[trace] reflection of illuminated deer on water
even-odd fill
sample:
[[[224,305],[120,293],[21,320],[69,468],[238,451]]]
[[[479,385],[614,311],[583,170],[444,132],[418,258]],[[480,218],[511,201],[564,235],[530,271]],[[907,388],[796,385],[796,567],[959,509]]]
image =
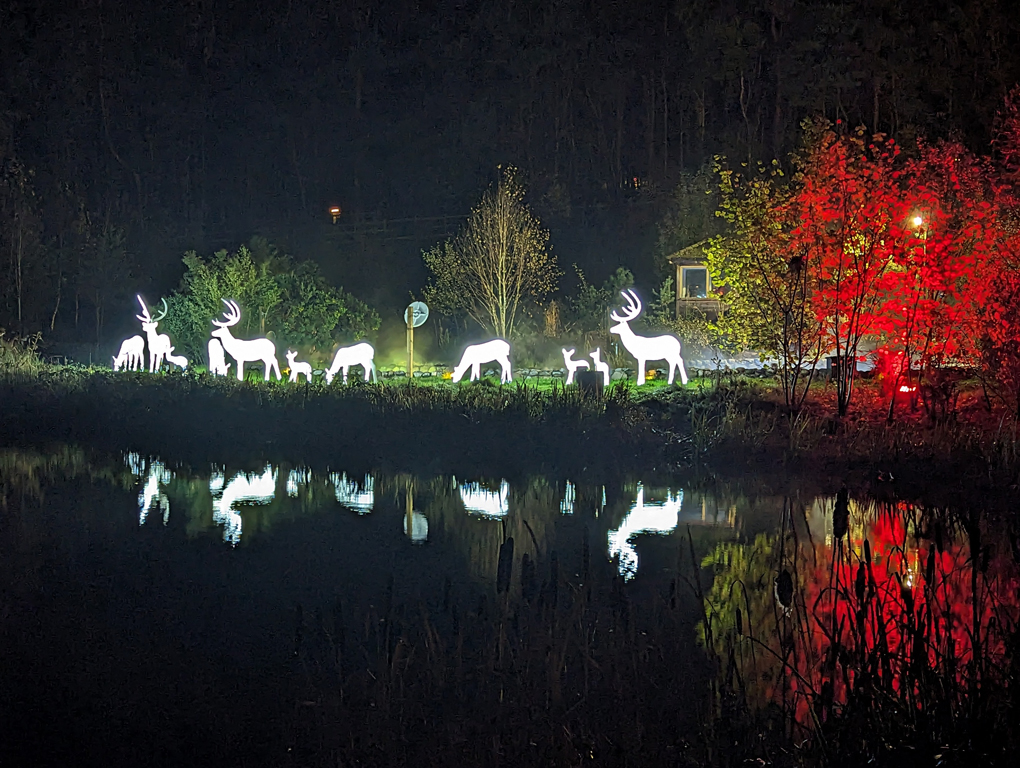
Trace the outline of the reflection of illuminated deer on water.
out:
[[[238,380],[244,380],[243,369],[245,363],[261,361],[265,366],[264,380],[269,381],[271,370],[275,371],[277,380],[282,378],[276,354],[275,344],[269,339],[242,340],[234,338],[229,329],[240,321],[240,310],[236,302],[223,299],[223,303],[227,306],[223,321],[212,321],[218,328],[212,332],[212,336],[220,340],[225,351],[233,357],[236,362]]]
[[[144,339],[137,335],[124,340],[117,355],[113,360],[113,370],[117,371],[124,367],[130,370],[135,371],[144,366],[144,354],[145,344]]]
[[[500,383],[511,381],[510,344],[502,339],[497,339],[484,343],[466,347],[460,362],[454,369],[452,379],[455,383],[460,381],[467,369],[471,368],[470,382],[480,378],[480,364],[491,362],[498,362],[501,367]]]
[[[638,555],[632,538],[644,533],[670,533],[677,527],[683,502],[683,491],[678,491],[675,495],[667,491],[666,501],[660,502],[645,502],[643,485],[638,483],[637,498],[619,527],[608,532],[608,548],[610,557],[619,556],[619,573],[628,580],[636,574],[638,569]]]
[[[142,322],[142,329],[146,333],[149,352],[149,372],[153,373],[159,370],[165,358],[173,352],[169,336],[165,334],[157,334],[156,329],[159,321],[167,315],[167,305],[164,298],[163,303],[163,311],[158,317],[153,318],[141,296],[136,296],[144,314],[135,316]]]
[[[649,337],[637,336],[630,327],[629,322],[637,318],[642,309],[641,303],[634,291],[629,289],[621,292],[628,305],[621,315],[614,311],[610,316],[617,323],[610,328],[610,332],[619,335],[623,346],[637,359],[637,386],[645,384],[645,365],[648,360],[665,360],[669,365],[668,383],[672,385],[674,378],[674,368],[679,370],[682,383],[687,385],[688,379],[681,354],[681,343],[676,337],[668,335]]]
[[[275,497],[277,473],[271,465],[267,465],[261,475],[252,473],[238,473],[227,483],[223,472],[214,472],[210,479],[209,490],[213,497],[213,520],[224,527],[223,541],[236,545],[241,537],[243,521],[235,506],[243,501],[252,504],[270,504]]]

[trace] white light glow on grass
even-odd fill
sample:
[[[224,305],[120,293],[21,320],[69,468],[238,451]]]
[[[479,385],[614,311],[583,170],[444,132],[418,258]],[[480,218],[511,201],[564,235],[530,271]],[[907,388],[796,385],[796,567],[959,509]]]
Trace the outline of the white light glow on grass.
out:
[[[560,513],[570,515],[574,514],[575,509],[576,491],[574,484],[567,480],[564,495],[564,497],[560,505]]]

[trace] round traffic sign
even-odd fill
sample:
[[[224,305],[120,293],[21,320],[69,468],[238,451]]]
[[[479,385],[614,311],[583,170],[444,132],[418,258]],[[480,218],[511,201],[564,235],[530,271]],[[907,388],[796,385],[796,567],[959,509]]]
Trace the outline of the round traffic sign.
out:
[[[425,323],[429,314],[429,310],[426,304],[422,302],[416,301],[411,303],[405,311],[404,316],[405,324],[408,320],[408,312],[413,312],[413,327],[418,327]]]

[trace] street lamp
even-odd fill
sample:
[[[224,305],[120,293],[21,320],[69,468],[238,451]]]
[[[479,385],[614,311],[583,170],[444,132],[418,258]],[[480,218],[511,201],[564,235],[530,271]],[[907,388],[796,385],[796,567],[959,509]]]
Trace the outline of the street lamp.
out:
[[[337,205],[329,207],[329,212],[332,217],[332,223],[336,224],[338,219],[341,214],[341,207]]]

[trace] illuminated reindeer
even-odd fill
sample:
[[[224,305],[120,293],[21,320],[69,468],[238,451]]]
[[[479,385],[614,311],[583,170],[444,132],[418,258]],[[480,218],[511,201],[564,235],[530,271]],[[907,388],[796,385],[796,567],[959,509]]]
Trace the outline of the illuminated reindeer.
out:
[[[225,351],[233,357],[236,362],[238,380],[244,380],[243,368],[245,363],[261,361],[265,366],[264,380],[269,381],[271,370],[275,372],[277,379],[282,379],[276,353],[275,343],[265,338],[250,340],[235,339],[229,329],[240,321],[240,310],[236,302],[222,299],[227,308],[223,321],[212,321],[218,328],[212,332],[212,336],[220,340]]]
[[[224,350],[223,346],[218,338],[211,338],[207,345],[209,364],[208,371],[214,375],[219,376],[227,376],[230,364],[225,361]]]
[[[117,355],[113,360],[113,370],[117,371],[124,367],[129,370],[136,371],[144,365],[144,356],[145,344],[144,340],[141,336],[137,335],[124,340]]]
[[[156,329],[159,321],[167,315],[167,305],[165,299],[162,300],[163,306],[163,313],[153,319],[145,303],[140,295],[135,295],[142,309],[143,314],[135,316],[142,322],[142,329],[146,334],[149,353],[149,372],[153,373],[159,370],[167,355],[172,354],[173,349],[168,334],[157,334]]]
[[[600,348],[595,348],[597,349],[589,354],[593,360],[596,371],[602,373],[604,386],[608,387],[610,383],[610,368],[608,364],[601,360],[601,352]]]
[[[343,384],[347,384],[348,369],[355,365],[361,365],[364,370],[364,381],[368,382],[371,374],[373,381],[377,381],[374,363],[374,348],[367,341],[352,346],[338,349],[330,367],[325,373],[326,382],[330,385],[337,372],[342,371]]]
[[[183,370],[187,368],[189,361],[184,355],[173,355],[174,347],[171,347],[169,351],[166,354],[165,359],[167,363],[177,366]]]
[[[610,316],[617,323],[610,328],[610,332],[619,335],[623,346],[637,359],[637,386],[645,384],[645,365],[648,360],[665,360],[669,365],[668,383],[672,385],[674,378],[674,368],[679,370],[682,383],[687,385],[688,379],[681,354],[681,343],[676,337],[668,335],[645,337],[636,335],[630,327],[629,322],[633,320],[641,313],[642,305],[634,291],[629,289],[621,293],[626,300],[628,305],[622,316],[614,311]]]
[[[583,360],[573,360],[572,357],[575,352],[574,348],[570,349],[562,349],[563,359],[568,372],[565,384],[568,385],[572,383],[574,378],[575,373],[579,368],[589,369],[590,367],[587,361]]]
[[[491,362],[498,362],[501,366],[500,383],[511,381],[510,344],[502,339],[497,339],[483,343],[466,347],[460,362],[454,369],[452,379],[455,383],[460,381],[469,366],[471,370],[470,381],[477,380],[480,376],[480,364]]]
[[[312,378],[312,368],[310,364],[306,362],[298,362],[295,360],[297,352],[293,350],[288,350],[286,354],[290,371],[289,382],[298,382],[298,376],[303,374],[306,378],[306,383],[311,382]]]

